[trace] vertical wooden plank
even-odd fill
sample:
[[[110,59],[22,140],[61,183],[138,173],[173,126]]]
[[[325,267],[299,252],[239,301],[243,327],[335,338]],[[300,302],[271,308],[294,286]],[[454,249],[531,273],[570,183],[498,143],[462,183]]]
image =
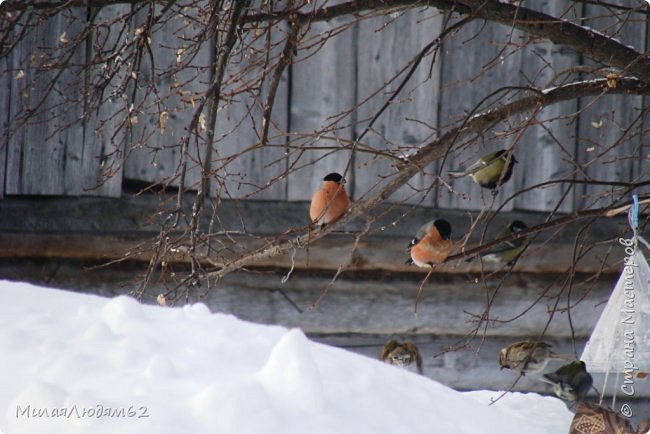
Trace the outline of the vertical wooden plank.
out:
[[[519,84],[519,70],[521,63],[520,55],[509,36],[513,32],[508,27],[488,22],[472,21],[451,36],[443,43],[439,124],[443,132],[450,128],[458,126],[469,116],[483,112],[488,106],[478,104],[500,87]],[[438,206],[442,208],[475,210],[482,209],[493,201],[489,190],[481,188],[472,182],[468,176],[449,182],[455,191],[451,192],[446,188],[439,188],[437,200]],[[483,136],[478,138],[468,147],[459,150],[459,142],[445,161],[441,176],[448,180],[448,171],[467,167],[483,155],[500,148],[510,148],[512,138],[502,139],[495,137],[495,133],[504,129],[503,125],[498,125]],[[502,186],[494,201],[493,210],[514,192],[514,184],[511,180]],[[515,165],[515,173],[527,168]],[[503,210],[513,209],[511,201]]]
[[[360,137],[372,119],[402,82],[410,70],[410,65],[422,50],[440,34],[442,21],[440,12],[433,8],[420,8],[405,11],[396,16],[390,15],[364,20],[359,23],[359,38],[357,84],[358,101],[364,101],[357,111],[356,137]],[[440,58],[432,65],[433,55],[423,59],[407,85],[377,120],[361,142],[361,146],[399,156],[409,153],[437,135],[438,106],[437,102],[440,83]],[[357,151],[355,155],[355,197],[362,197],[372,189],[380,188],[387,176],[394,172],[394,161],[370,153]],[[434,166],[412,178],[409,184],[400,189],[388,199],[393,202],[417,203],[430,206],[434,204],[435,189],[429,191],[434,180]]]
[[[129,107],[125,98],[119,98],[116,92],[120,84],[124,82],[130,71],[122,69],[110,82],[108,90],[101,101],[98,110],[92,112],[85,129],[85,147],[90,150],[85,152],[86,159],[101,159],[100,165],[95,165],[90,175],[90,182],[106,182],[100,186],[99,190],[109,196],[117,197],[121,195],[124,172],[124,160],[126,156],[126,148],[129,143],[126,129],[119,126],[127,116]],[[99,47],[119,47],[128,40],[130,23],[124,17],[131,13],[131,5],[113,5],[102,8],[99,13],[98,22],[105,21],[115,23],[109,28],[104,28],[93,36],[93,42],[97,42]],[[90,78],[91,82],[103,74],[105,65],[101,64],[91,71]],[[86,168],[92,165],[88,161]]]
[[[75,74],[74,81],[61,83],[65,86],[62,90],[66,96],[73,96],[72,101],[67,101],[66,105],[75,105],[75,109],[57,113],[57,118],[52,120],[49,124],[48,129],[57,124],[69,125],[64,131],[68,137],[64,147],[62,174],[64,191],[63,195],[98,194],[92,190],[96,185],[95,181],[89,182],[85,173],[86,169],[92,170],[99,165],[99,161],[91,161],[86,165],[83,156],[85,150],[84,127],[85,96],[83,92],[85,72],[83,68],[74,68],[71,72]],[[78,8],[74,18],[74,26],[64,26],[68,39],[77,40],[76,34],[81,33],[87,25],[87,8]],[[74,64],[86,64],[87,39],[80,45],[76,57]],[[71,28],[75,29],[71,33]]]
[[[515,192],[551,180],[567,179],[571,181],[574,177],[574,165],[569,162],[575,159],[575,138],[578,124],[575,115],[578,111],[578,102],[573,100],[548,106],[536,115],[517,148],[516,154],[519,161],[513,176]],[[540,89],[544,89],[578,80],[578,75],[565,73],[573,66],[579,64],[579,55],[563,46],[543,41],[539,41],[525,46],[522,51],[520,71],[523,75],[520,84]],[[515,208],[533,211],[550,211],[556,208],[560,200],[569,188],[574,188],[569,182],[531,190],[517,197],[514,202]],[[582,5],[564,0],[537,0],[526,5],[530,7],[553,15],[569,18],[580,16]],[[570,212],[573,208],[573,195],[570,191],[557,209],[561,212]],[[518,34],[518,38],[526,35]]]
[[[130,13],[130,5],[109,5],[98,10],[87,39],[88,47],[85,54],[89,70],[84,72],[84,88],[86,92],[84,101],[85,123],[82,131],[83,140],[66,148],[65,183],[67,195],[88,195],[117,197],[121,194],[124,152],[126,135],[124,128],[119,128],[119,124],[127,116],[128,108],[125,100],[114,94],[129,72],[123,69],[112,78],[106,86],[105,80],[115,66],[108,60],[125,42],[128,37],[128,22],[125,16]],[[88,10],[90,15],[96,11]]]
[[[585,175],[579,177],[602,181],[628,182],[638,180],[643,166],[639,167],[643,142],[643,97],[627,95],[608,95],[603,97],[580,99],[581,119],[579,130],[578,151],[578,161],[582,166]],[[604,9],[595,5],[586,4],[585,9],[585,17],[597,17],[588,20],[585,25],[611,36],[643,52],[647,39],[647,17],[643,14],[611,8]],[[586,185],[577,190],[577,208],[582,209],[607,205],[620,194],[620,188],[601,185]],[[614,4],[627,5],[627,1],[617,0]],[[603,77],[610,73],[615,71],[602,71]],[[645,175],[649,174],[645,164]],[[604,16],[616,13],[614,17]]]
[[[67,66],[57,78],[58,68],[48,69],[48,65],[56,64],[64,57],[69,65],[82,65],[84,60],[85,43],[81,42],[76,47],[74,42],[85,23],[86,8],[68,8],[42,22],[30,22],[33,27],[12,53],[12,63],[19,78],[12,80],[10,93],[12,97],[10,115],[12,125],[17,125],[17,130],[9,138],[6,194],[63,194],[65,190],[65,178],[66,150],[68,146],[74,146],[83,141],[81,120],[83,112],[80,78],[82,74],[79,66]],[[35,110],[35,114],[26,117],[31,110]],[[24,20],[19,26],[26,25]]]
[[[222,99],[217,119],[217,130],[215,136],[215,154],[212,166],[218,169],[216,173],[217,177],[212,183],[211,195],[227,198],[241,198],[286,200],[286,183],[282,176],[286,171],[286,161],[285,146],[288,127],[288,67],[284,69],[274,100],[267,144],[262,146],[263,116],[272,78],[281,61],[281,56],[287,36],[287,26],[282,23],[278,25],[244,29],[245,36],[243,41],[233,52],[226,75],[223,95],[233,95]]]
[[[0,199],[4,198],[5,188],[5,183],[7,159],[9,124],[10,105],[11,97],[11,86],[12,74],[10,60],[9,56],[0,57],[0,146]]]
[[[350,172],[344,173],[350,162],[351,152],[341,149],[349,144],[353,137],[353,119],[351,115],[355,105],[356,57],[355,53],[356,37],[355,24],[351,18],[346,17],[311,24],[301,42],[301,48],[291,69],[291,90],[290,113],[291,137],[290,144],[292,148],[289,154],[288,200],[310,200],[313,193],[320,185],[324,176],[331,172],[338,172],[345,175],[349,183],[352,176]],[[341,29],[345,30],[332,36],[336,31]],[[338,118],[344,118],[341,122],[335,123]]]
[[[151,37],[151,53],[144,51],[138,77],[138,86],[132,117],[134,121],[132,138],[127,151],[128,157],[124,169],[124,178],[150,182],[168,181],[177,173],[181,158],[181,141],[190,123],[195,111],[194,103],[206,92],[208,80],[208,66],[211,60],[209,45],[213,41],[207,40],[199,43],[205,24],[196,20],[207,19],[200,9],[207,7],[205,1],[188,6],[173,7],[155,24]],[[196,188],[200,175],[196,144],[193,140],[189,148],[191,156],[185,186]],[[132,38],[144,28],[150,6],[146,6],[137,13],[131,33]],[[153,13],[160,14],[164,6],[156,5]],[[171,185],[178,185],[178,179],[174,179]]]

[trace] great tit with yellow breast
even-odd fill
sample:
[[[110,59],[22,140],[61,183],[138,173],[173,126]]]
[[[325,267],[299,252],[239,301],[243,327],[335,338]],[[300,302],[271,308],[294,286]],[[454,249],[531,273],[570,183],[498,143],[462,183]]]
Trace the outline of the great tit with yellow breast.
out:
[[[554,385],[554,393],[560,398],[572,402],[578,402],[583,400],[591,388],[593,383],[593,378],[587,371],[585,361],[577,360],[558,368],[554,373],[543,374],[543,380]]]
[[[521,237],[514,240],[507,241],[485,252],[478,254],[484,261],[510,265],[514,265],[529,242],[528,237]],[[506,237],[514,233],[517,233],[527,229],[526,224],[519,220],[515,220],[499,231],[494,240]],[[472,261],[476,257],[470,257],[465,261]]]
[[[473,181],[481,187],[492,190],[508,181],[511,177],[514,164],[517,163],[514,154],[510,153],[503,149],[500,149],[483,156],[466,170],[453,170],[448,172],[451,178],[460,178],[468,175],[472,177]]]

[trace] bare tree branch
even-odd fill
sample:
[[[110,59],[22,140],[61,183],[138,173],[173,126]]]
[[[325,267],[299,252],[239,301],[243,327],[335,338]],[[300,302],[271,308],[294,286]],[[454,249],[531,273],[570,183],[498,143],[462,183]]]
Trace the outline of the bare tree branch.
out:
[[[22,0],[9,0],[4,2],[0,8],[0,11],[7,12],[30,10],[61,10],[73,7],[92,7],[99,8],[114,5],[134,5],[142,3],[150,3],[150,0],[60,0],[27,2]]]
[[[608,9],[618,10],[621,11],[638,13],[648,15],[650,12],[645,6],[634,7],[621,5],[604,1],[596,0],[570,0],[576,3],[590,4],[592,5],[601,6]]]
[[[71,128],[71,120],[60,123],[59,107],[74,107],[74,100],[56,98],[79,85],[83,90],[83,114],[98,113],[87,126],[110,137],[116,163],[134,162],[127,177],[177,189],[176,204],[161,203],[160,213],[151,220],[160,226],[157,239],[147,244],[153,254],[137,292],[141,297],[159,272],[169,295],[176,297],[184,286],[187,302],[194,287],[219,278],[270,257],[304,248],[353,220],[363,220],[366,229],[357,236],[347,264],[342,263],[322,295],[352,263],[357,244],[382,215],[375,210],[388,200],[423,201],[434,195],[443,208],[450,195],[436,194],[445,184],[446,157],[460,158],[495,139],[514,150],[538,151],[534,140],[521,139],[528,134],[549,140],[542,147],[560,150],[551,159],[555,177],[520,176],[486,202],[471,230],[484,223],[483,241],[493,215],[526,201],[551,185],[561,190],[547,209],[545,222],[503,239],[495,240],[451,256],[448,261],[480,253],[500,243],[552,228],[559,232],[566,224],[589,217],[593,220],[620,212],[629,192],[648,185],[647,172],[638,163],[649,128],[643,122],[649,111],[640,98],[625,98],[634,102],[623,106],[609,95],[650,95],[650,57],[581,23],[615,21],[614,30],[646,35],[637,11],[596,0],[574,1],[598,5],[598,17],[554,16],[524,7],[524,3],[493,0],[361,0],[320,7],[307,0],[280,2],[217,1],[89,0],[34,0],[27,2],[9,1],[0,6],[4,82],[29,104],[8,112],[6,138],[33,124],[47,130],[47,141]],[[308,199],[309,190],[301,184],[297,196],[288,192],[305,167],[335,162],[356,180],[352,196],[361,198],[341,220],[318,231],[287,229],[283,221],[272,227],[277,236],[256,235],[246,228],[255,220],[239,209],[235,220],[221,214],[223,199],[235,199],[234,207],[266,190],[272,200]],[[331,89],[317,89],[301,74],[329,56],[339,34],[361,45],[377,34],[383,43],[356,47],[343,72],[333,61],[328,64],[353,87],[332,86],[347,93],[345,99]],[[483,28],[489,21],[508,38],[488,41],[498,45],[484,60],[479,52],[470,77],[450,78],[436,69],[465,55],[452,48],[485,36]],[[514,83],[492,81],[484,88],[467,93],[470,110],[461,115],[441,105],[459,83],[479,83],[493,72],[507,70]],[[427,22],[411,35],[416,41],[379,74],[365,72],[366,47],[379,63],[390,50],[401,50],[394,36],[405,25]],[[586,65],[574,54],[544,55],[548,42],[568,46],[588,60]],[[232,239],[233,232],[265,245],[243,254],[241,239]],[[498,288],[489,297],[476,329],[491,322],[489,307],[497,296]],[[577,240],[573,267],[566,270],[569,274],[587,250]],[[171,151],[165,157],[166,173],[156,169],[156,156]],[[578,203],[573,214],[557,217],[570,201]],[[43,84],[47,97],[31,92],[34,83]],[[182,261],[190,264],[175,274],[170,264]],[[575,76],[599,78],[540,88],[573,80]],[[299,107],[298,93],[308,93],[307,105]],[[428,74],[419,74],[426,58],[432,63]],[[542,109],[569,100],[576,102],[551,110]],[[515,184],[519,189],[502,201],[502,195]],[[78,49],[85,50],[84,61],[70,55]],[[287,66],[292,65],[288,87],[283,86]],[[183,195],[190,189],[198,191],[193,201]],[[446,185],[450,194],[467,195]],[[84,71],[83,78],[63,72]],[[352,155],[341,164],[340,152]],[[414,114],[412,108],[433,107]],[[315,22],[328,20],[328,25],[312,26]],[[418,123],[416,129],[399,123]],[[213,214],[206,216],[211,199]],[[435,101],[436,91],[445,96]],[[574,280],[568,279],[569,295]],[[593,110],[605,108],[592,118]]]
[[[431,0],[425,3],[415,0],[359,0],[321,8],[309,13],[298,13],[293,9],[274,12],[273,14],[254,14],[247,17],[248,22],[285,19],[290,16],[295,16],[302,21],[313,21],[330,20],[337,17],[369,11],[390,10],[397,8],[429,6],[502,24],[548,40],[554,43],[568,46],[578,53],[588,56],[601,63],[622,69],[625,74],[633,75],[645,82],[650,76],[650,57],[601,33],[560,18],[527,8],[517,4],[512,4],[495,0]]]
[[[533,226],[521,231],[502,238],[496,239],[456,254],[449,256],[445,262],[449,262],[467,257],[473,256],[491,249],[505,242],[510,241],[556,227],[566,226],[565,225],[585,218],[602,217],[612,217],[627,211],[632,206],[631,202],[621,206],[615,206],[613,205],[601,208],[584,210],[554,219],[538,225]],[[640,203],[646,203],[650,201],[647,196],[642,196]],[[648,183],[641,183],[638,187],[650,184]]]
[[[590,57],[603,64],[620,68],[627,74],[633,75],[645,82],[650,76],[650,57],[597,31],[579,25],[517,4],[512,4],[495,0],[430,0],[426,2],[419,0],[356,0],[345,3],[320,8],[310,12],[299,12],[295,7],[270,13],[249,14],[245,19],[246,23],[269,21],[289,20],[301,23],[329,20],[337,17],[369,11],[387,11],[399,8],[433,7],[495,22],[547,39],[553,43],[565,45],[579,53]],[[143,0],[72,0],[68,1],[34,2],[5,2],[2,8],[8,12],[31,9],[38,10],[54,10],[80,6],[102,7],[117,4],[130,4],[147,3]],[[607,6],[604,2],[595,3]]]
[[[221,278],[227,274],[260,260],[284,254],[293,248],[301,248],[321,238],[330,232],[338,230],[347,223],[362,215],[367,215],[398,189],[409,181],[414,175],[433,162],[443,157],[456,142],[464,138],[481,133],[509,117],[542,107],[577,98],[605,93],[616,94],[620,93],[643,94],[650,94],[650,85],[633,78],[626,78],[618,81],[615,88],[608,87],[607,79],[601,79],[579,82],[540,91],[534,91],[534,95],[522,98],[500,107],[473,116],[460,126],[452,129],[433,142],[427,143],[397,166],[398,170],[387,184],[379,191],[364,201],[355,203],[349,212],[338,221],[319,230],[305,234],[294,239],[285,239],[269,244],[226,264],[214,264],[219,269],[208,273],[208,277]],[[586,215],[601,215],[610,209],[588,210]],[[468,256],[477,252],[468,251],[462,256]]]
[[[195,255],[198,244],[200,232],[199,223],[205,198],[208,192],[214,142],[214,133],[216,128],[218,107],[220,102],[222,84],[229,58],[237,38],[237,29],[243,12],[251,0],[233,2],[229,25],[225,40],[218,54],[217,61],[211,80],[210,92],[208,96],[209,106],[208,127],[202,166],[201,171],[201,180],[197,194],[193,204],[190,225],[190,255],[192,268],[191,279],[192,283],[197,284],[200,280],[200,262]]]

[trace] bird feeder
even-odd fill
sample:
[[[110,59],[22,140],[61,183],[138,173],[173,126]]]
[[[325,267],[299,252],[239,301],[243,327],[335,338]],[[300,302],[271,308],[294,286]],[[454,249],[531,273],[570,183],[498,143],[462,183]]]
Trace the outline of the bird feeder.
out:
[[[604,374],[603,384],[594,383],[601,391],[601,403],[610,380],[614,383],[609,389],[612,396],[612,408],[628,418],[634,416],[634,409],[626,402],[617,410],[616,405],[616,396],[632,399],[646,393],[650,389],[646,378],[650,368],[650,268],[639,245],[639,241],[649,249],[649,245],[638,233],[638,199],[635,194],[633,204],[628,213],[628,220],[632,230],[632,237],[619,239],[620,248],[624,250],[623,268],[611,295],[580,357],[586,364],[588,371],[593,374]]]

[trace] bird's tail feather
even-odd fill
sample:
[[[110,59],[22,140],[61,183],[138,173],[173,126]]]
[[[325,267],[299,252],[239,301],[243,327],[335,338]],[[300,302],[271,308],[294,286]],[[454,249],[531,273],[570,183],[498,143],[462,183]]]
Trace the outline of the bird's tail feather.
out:
[[[555,384],[559,382],[560,378],[554,373],[549,373],[547,374],[543,374],[541,378],[542,381],[551,384]]]
[[[462,170],[449,170],[448,172],[448,176],[453,179],[456,178],[460,178],[468,175],[468,173],[466,171]]]

